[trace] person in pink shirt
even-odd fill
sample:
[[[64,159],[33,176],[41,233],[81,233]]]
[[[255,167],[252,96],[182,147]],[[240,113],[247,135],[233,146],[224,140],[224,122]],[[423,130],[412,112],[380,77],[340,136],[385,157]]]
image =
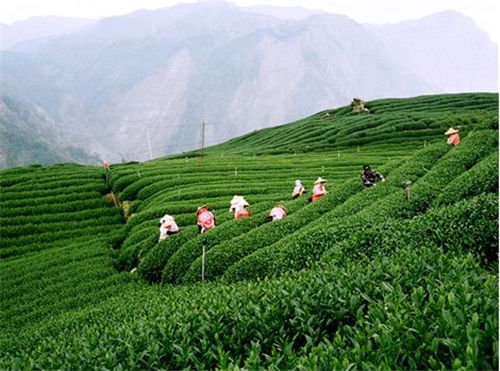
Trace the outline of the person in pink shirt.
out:
[[[283,219],[284,218],[287,216],[287,212],[284,206],[280,205],[278,205],[271,209],[270,214],[267,218],[266,216],[266,222],[274,221]]]
[[[202,205],[204,206],[199,207],[196,214],[197,218],[197,223],[200,233],[204,233],[206,230],[214,228],[216,224],[214,215],[209,211],[208,210],[206,205]]]
[[[451,127],[446,133],[445,131],[445,135],[449,135],[449,137],[447,141],[447,144],[453,145],[455,146],[459,144],[460,142],[458,131]]]
[[[310,200],[314,202],[318,200],[324,196],[328,193],[323,185],[328,181],[319,177],[314,183],[313,194],[312,198]]]

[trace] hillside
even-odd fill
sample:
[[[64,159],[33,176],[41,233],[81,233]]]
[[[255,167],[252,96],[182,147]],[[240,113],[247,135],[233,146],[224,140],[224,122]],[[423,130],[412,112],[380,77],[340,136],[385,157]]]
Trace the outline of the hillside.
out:
[[[366,102],[372,113],[353,114],[348,107],[329,110],[281,127],[259,131],[204,150],[138,163],[116,164],[107,172],[100,168],[67,164],[10,169],[0,172],[0,369],[229,369],[498,369],[498,94],[456,94]],[[295,178],[301,178],[309,193],[317,176],[327,179],[328,196],[309,204],[305,197],[290,200]],[[205,203],[217,217],[217,226],[204,234],[197,233],[195,211]],[[175,216],[182,232],[158,243],[158,221],[166,212]],[[387,182],[364,190],[358,177],[364,164],[370,164],[386,176]],[[229,201],[237,193],[249,200],[252,217],[236,221],[228,211]],[[264,219],[276,203],[284,203],[289,215],[282,220],[265,224]],[[461,143],[454,148],[446,144],[442,127],[460,127]],[[201,277],[203,247],[206,252],[203,283]],[[410,195],[404,185],[411,180]]]
[[[77,32],[47,40],[33,40],[2,52],[2,93],[43,108],[54,122],[61,123],[61,131],[83,146],[85,150],[113,162],[148,159],[195,149],[199,144],[203,122],[207,122],[204,142],[213,145],[252,131],[300,119],[327,108],[346,105],[355,97],[371,100],[389,97],[406,97],[434,93],[498,91],[497,79],[498,47],[466,16],[456,13],[439,14],[432,18],[417,19],[386,27],[376,27],[360,24],[345,16],[323,13],[296,20],[285,19],[258,13],[225,2],[197,2],[151,11],[144,10],[95,22]],[[414,40],[411,48],[405,47],[404,40]]]
[[[99,158],[91,155],[73,144],[60,127],[47,114],[44,110],[39,107],[26,104],[7,96],[2,96],[0,100],[0,169],[22,166],[28,166],[33,164],[46,165],[63,162],[75,162],[91,164],[100,164]]]

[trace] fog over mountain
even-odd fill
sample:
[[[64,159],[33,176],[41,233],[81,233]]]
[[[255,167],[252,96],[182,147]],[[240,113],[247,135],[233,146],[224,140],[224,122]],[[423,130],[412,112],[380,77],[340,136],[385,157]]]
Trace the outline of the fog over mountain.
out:
[[[413,71],[427,83],[435,85],[446,92],[481,91],[498,91],[498,45],[492,42],[487,33],[479,29],[473,20],[457,12],[449,11],[432,15],[422,19],[381,26],[367,26],[392,52],[394,62]]]
[[[292,121],[324,109],[348,104],[354,96],[367,100],[385,97],[404,97],[430,93],[465,91],[498,91],[498,47],[467,16],[454,12],[446,12],[417,20],[382,26],[362,25],[344,16],[321,13],[298,19],[286,19],[225,3],[196,3],[179,5],[155,11],[139,11],[123,16],[108,18],[88,25],[80,31],[46,40],[36,40],[15,45],[2,53],[3,65],[1,72],[2,94],[43,108],[72,144],[113,161],[147,158],[199,148],[202,125],[206,121],[205,143],[210,145],[253,130]]]
[[[55,16],[47,16],[45,17],[33,17],[26,20],[13,23],[12,25],[0,24],[0,33],[1,37],[0,50],[8,49],[17,44],[30,40],[46,40],[66,34],[76,32],[95,22],[95,21],[87,19]]]
[[[99,164],[99,158],[94,158],[66,141],[64,132],[55,124],[41,107],[23,104],[7,96],[3,96],[0,100],[0,169],[21,166],[28,166],[35,163],[45,165],[49,165],[60,162],[74,162],[92,164]]]

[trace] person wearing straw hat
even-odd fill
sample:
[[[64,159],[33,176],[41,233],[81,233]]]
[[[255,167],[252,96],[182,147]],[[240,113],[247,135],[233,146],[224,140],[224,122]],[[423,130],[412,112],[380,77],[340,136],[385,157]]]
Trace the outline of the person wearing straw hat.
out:
[[[320,177],[318,177],[318,179],[314,182],[313,195],[309,200],[311,202],[317,201],[328,193],[323,185],[328,181]]]
[[[242,199],[234,205],[235,213],[235,219],[239,219],[244,218],[252,216],[251,215],[247,208],[249,204],[246,200]]]
[[[383,175],[378,172],[375,170],[371,170],[370,166],[366,164],[363,168],[363,172],[361,174],[361,183],[363,187],[368,188],[374,186],[376,186],[376,182],[377,178],[381,180],[385,184],[386,180]]]
[[[453,145],[455,146],[459,144],[460,142],[458,131],[451,127],[448,130],[444,135],[449,135],[449,137],[447,141],[447,144]]]
[[[206,230],[214,228],[216,223],[214,215],[209,211],[208,210],[206,205],[203,205],[197,209],[197,214],[196,212],[197,219],[197,223],[199,230],[200,233],[204,233]]]
[[[268,222],[273,221],[280,220],[287,216],[287,212],[284,206],[282,205],[278,205],[271,209],[270,214],[266,219],[265,221]]]
[[[304,187],[302,185],[300,180],[298,178],[295,182],[295,187],[292,193],[292,199],[296,199],[305,193],[306,193],[306,191]]]
[[[179,233],[179,228],[175,221],[175,218],[167,214],[160,219],[160,232],[159,241],[165,240],[170,235]]]
[[[232,201],[231,199],[230,204],[229,211],[231,212],[235,212],[235,208],[236,204],[237,204],[245,199],[242,196],[234,195]]]

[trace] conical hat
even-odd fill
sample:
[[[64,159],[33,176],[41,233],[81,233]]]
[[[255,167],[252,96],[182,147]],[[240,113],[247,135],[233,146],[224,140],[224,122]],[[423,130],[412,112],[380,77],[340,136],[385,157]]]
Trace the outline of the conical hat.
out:
[[[456,133],[458,133],[458,130],[455,130],[455,129],[451,127],[452,128],[449,128],[447,132],[444,133],[444,135],[450,135]]]
[[[318,179],[312,184],[318,184],[327,182],[328,181],[320,177],[318,177]]]
[[[207,207],[206,205],[201,205],[203,206],[198,207],[196,214],[197,215],[202,211],[205,209],[206,211]]]
[[[240,207],[245,206],[249,206],[249,203],[245,200],[243,199],[241,200],[233,206]]]
[[[243,196],[234,195],[232,200],[230,202],[231,205],[237,204],[239,202],[244,200]]]

